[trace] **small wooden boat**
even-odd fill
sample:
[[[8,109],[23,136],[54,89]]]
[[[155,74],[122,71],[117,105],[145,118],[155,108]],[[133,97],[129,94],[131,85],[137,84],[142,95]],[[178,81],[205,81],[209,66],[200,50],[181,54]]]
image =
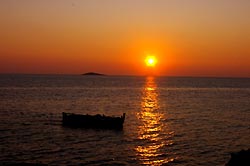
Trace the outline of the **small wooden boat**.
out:
[[[63,112],[62,114],[63,118],[62,120],[63,122],[63,126],[67,126],[77,128],[92,128],[111,129],[116,129],[120,130],[123,129],[123,125],[125,118],[125,113],[120,117],[116,117],[101,115],[100,114],[94,115],[83,115],[79,114],[67,113]]]

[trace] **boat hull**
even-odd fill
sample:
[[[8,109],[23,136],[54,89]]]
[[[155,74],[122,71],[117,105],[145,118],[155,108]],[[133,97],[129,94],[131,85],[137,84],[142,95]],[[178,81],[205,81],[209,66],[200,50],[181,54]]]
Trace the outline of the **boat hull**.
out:
[[[91,128],[110,129],[115,129],[119,130],[123,129],[123,125],[125,118],[125,113],[120,117],[112,117],[101,115],[84,115],[68,113],[63,112],[62,114],[63,118],[62,123],[63,121],[63,126],[66,126],[76,128]]]

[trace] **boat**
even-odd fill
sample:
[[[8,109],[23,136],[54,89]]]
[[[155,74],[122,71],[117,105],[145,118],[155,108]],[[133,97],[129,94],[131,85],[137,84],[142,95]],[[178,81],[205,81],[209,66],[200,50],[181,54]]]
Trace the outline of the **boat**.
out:
[[[123,125],[125,118],[125,113],[123,113],[123,115],[119,117],[107,116],[98,114],[96,115],[87,115],[89,114],[84,115],[80,114],[68,113],[62,112],[62,118],[63,126],[73,127],[74,128],[91,128],[110,129],[115,129],[119,130],[123,129]]]

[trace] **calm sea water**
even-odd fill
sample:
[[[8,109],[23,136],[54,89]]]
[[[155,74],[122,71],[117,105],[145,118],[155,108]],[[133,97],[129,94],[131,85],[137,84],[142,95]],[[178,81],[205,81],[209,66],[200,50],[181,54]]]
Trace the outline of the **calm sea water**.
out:
[[[40,163],[52,165],[155,165],[198,166],[224,165],[230,157],[230,152],[239,151],[250,147],[250,79],[230,78],[189,78],[167,77],[123,77],[109,76],[103,77],[63,75],[0,75],[0,163]],[[67,112],[87,114],[102,114],[120,116],[126,112],[126,118],[123,131],[84,129],[73,129],[61,127],[62,111]]]

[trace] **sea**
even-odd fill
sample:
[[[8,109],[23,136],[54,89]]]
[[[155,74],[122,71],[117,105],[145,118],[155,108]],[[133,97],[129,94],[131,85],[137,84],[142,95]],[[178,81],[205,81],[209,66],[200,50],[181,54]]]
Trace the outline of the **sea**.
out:
[[[250,78],[211,78],[177,77],[124,76],[93,76],[71,75],[37,75],[1,74],[0,80],[0,165],[21,164],[70,165],[89,165],[93,166],[106,165],[141,165],[192,166],[223,166],[230,158],[230,153],[250,148]],[[97,115],[119,116],[126,113],[123,129],[119,131],[115,130],[70,128],[62,126],[62,112]]]

